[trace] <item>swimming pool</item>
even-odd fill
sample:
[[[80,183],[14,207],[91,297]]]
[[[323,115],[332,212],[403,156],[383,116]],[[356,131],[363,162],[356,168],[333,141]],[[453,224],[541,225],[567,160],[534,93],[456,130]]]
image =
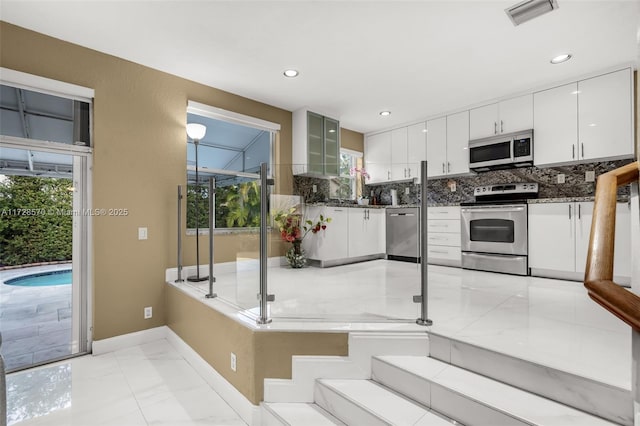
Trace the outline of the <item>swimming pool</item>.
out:
[[[7,285],[27,287],[41,287],[45,286],[68,285],[72,283],[72,272],[69,268],[68,270],[51,271],[26,275],[20,277],[9,279],[3,283]]]

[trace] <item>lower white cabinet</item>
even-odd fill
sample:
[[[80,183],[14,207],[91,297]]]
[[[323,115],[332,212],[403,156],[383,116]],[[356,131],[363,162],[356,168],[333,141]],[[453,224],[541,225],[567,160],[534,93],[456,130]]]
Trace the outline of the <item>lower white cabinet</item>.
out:
[[[447,206],[445,207],[428,207],[427,212],[427,262],[431,264],[435,264],[451,266],[461,266],[461,238],[460,207],[456,206]]]
[[[594,202],[570,202],[568,203],[545,203],[529,205],[529,265],[533,275],[547,276],[559,278],[582,280],[584,276],[593,212]],[[630,280],[631,268],[629,252],[631,247],[630,238],[630,212],[628,203],[618,203],[616,211],[614,270],[614,276],[617,282],[627,284]]]
[[[314,222],[318,220],[321,214],[332,219],[326,230],[322,230],[315,234],[308,235],[304,240],[302,246],[306,253],[307,259],[320,262],[320,266],[330,266],[349,263],[358,260],[362,260],[362,257],[383,258],[386,250],[385,239],[385,210],[381,208],[360,208],[317,206],[306,206],[304,218]]]

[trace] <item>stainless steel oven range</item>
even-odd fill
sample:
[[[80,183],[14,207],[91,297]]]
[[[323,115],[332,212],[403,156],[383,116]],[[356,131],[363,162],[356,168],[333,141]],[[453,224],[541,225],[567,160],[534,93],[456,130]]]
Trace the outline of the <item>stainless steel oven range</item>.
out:
[[[536,198],[538,193],[538,183],[519,183],[482,186],[474,189],[475,202],[461,203],[461,234],[462,268],[507,273],[521,275],[529,275],[528,260],[527,198]]]

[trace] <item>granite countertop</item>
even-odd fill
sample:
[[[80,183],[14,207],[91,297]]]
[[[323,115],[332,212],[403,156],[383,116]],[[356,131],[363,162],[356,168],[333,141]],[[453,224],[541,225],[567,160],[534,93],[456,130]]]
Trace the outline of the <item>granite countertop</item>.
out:
[[[545,198],[529,199],[527,204],[552,203],[580,202],[593,202],[595,198],[594,196],[585,196],[581,197],[565,197]],[[617,198],[617,202],[628,202],[629,198],[626,196],[621,196]]]

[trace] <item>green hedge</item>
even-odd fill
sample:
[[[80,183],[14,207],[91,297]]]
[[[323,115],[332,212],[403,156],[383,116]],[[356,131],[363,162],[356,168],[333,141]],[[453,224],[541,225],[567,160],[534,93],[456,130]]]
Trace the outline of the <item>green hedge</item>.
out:
[[[72,256],[72,203],[73,193],[71,189],[72,183],[69,179],[42,178],[23,176],[0,176],[0,266],[11,266],[32,263],[52,261],[70,260]]]

